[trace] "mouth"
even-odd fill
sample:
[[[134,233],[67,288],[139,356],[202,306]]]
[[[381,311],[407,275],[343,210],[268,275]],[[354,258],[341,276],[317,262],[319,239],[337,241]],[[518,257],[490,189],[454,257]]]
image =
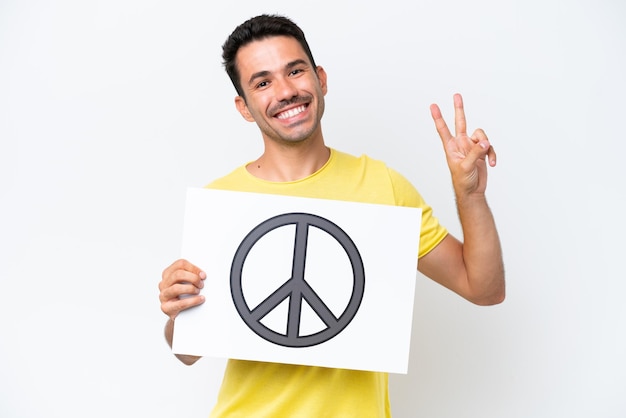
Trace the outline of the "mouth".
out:
[[[294,117],[303,112],[307,109],[308,105],[309,104],[305,104],[277,113],[275,116],[277,119],[284,120]]]

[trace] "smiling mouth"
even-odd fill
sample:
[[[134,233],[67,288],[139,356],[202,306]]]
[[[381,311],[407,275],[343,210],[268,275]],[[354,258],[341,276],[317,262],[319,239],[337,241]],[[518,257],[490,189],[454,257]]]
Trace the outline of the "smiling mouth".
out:
[[[291,118],[301,113],[306,110],[307,106],[308,105],[304,104],[297,107],[287,110],[276,115],[276,118],[283,120],[286,119]]]

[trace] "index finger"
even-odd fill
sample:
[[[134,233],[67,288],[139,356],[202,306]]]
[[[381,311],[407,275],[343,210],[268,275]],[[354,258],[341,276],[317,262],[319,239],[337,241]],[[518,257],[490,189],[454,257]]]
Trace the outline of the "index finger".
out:
[[[442,141],[446,142],[453,137],[450,132],[439,108],[435,103],[430,106],[431,115],[434,121],[436,129]]]
[[[453,96],[454,105],[455,109],[455,133],[457,137],[466,135],[466,120],[463,103],[462,96],[458,93]]]
[[[162,275],[163,281],[172,276],[171,275],[176,271],[180,270],[191,273],[192,276],[198,276],[202,279],[206,278],[206,273],[196,266],[188,261],[184,259],[179,259],[174,262],[163,271]]]

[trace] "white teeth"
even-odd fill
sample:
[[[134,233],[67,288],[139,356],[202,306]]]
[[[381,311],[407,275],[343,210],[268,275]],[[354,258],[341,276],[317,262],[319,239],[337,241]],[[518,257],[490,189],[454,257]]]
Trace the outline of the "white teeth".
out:
[[[307,108],[303,105],[286,111],[281,113],[276,117],[279,119],[285,119],[293,117],[302,112]]]

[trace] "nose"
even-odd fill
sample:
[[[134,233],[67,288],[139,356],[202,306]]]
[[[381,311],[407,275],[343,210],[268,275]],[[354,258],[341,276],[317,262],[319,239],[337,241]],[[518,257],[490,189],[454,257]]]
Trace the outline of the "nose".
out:
[[[288,78],[283,78],[275,81],[275,92],[277,101],[288,101],[297,96],[298,94],[297,89],[292,81]]]

